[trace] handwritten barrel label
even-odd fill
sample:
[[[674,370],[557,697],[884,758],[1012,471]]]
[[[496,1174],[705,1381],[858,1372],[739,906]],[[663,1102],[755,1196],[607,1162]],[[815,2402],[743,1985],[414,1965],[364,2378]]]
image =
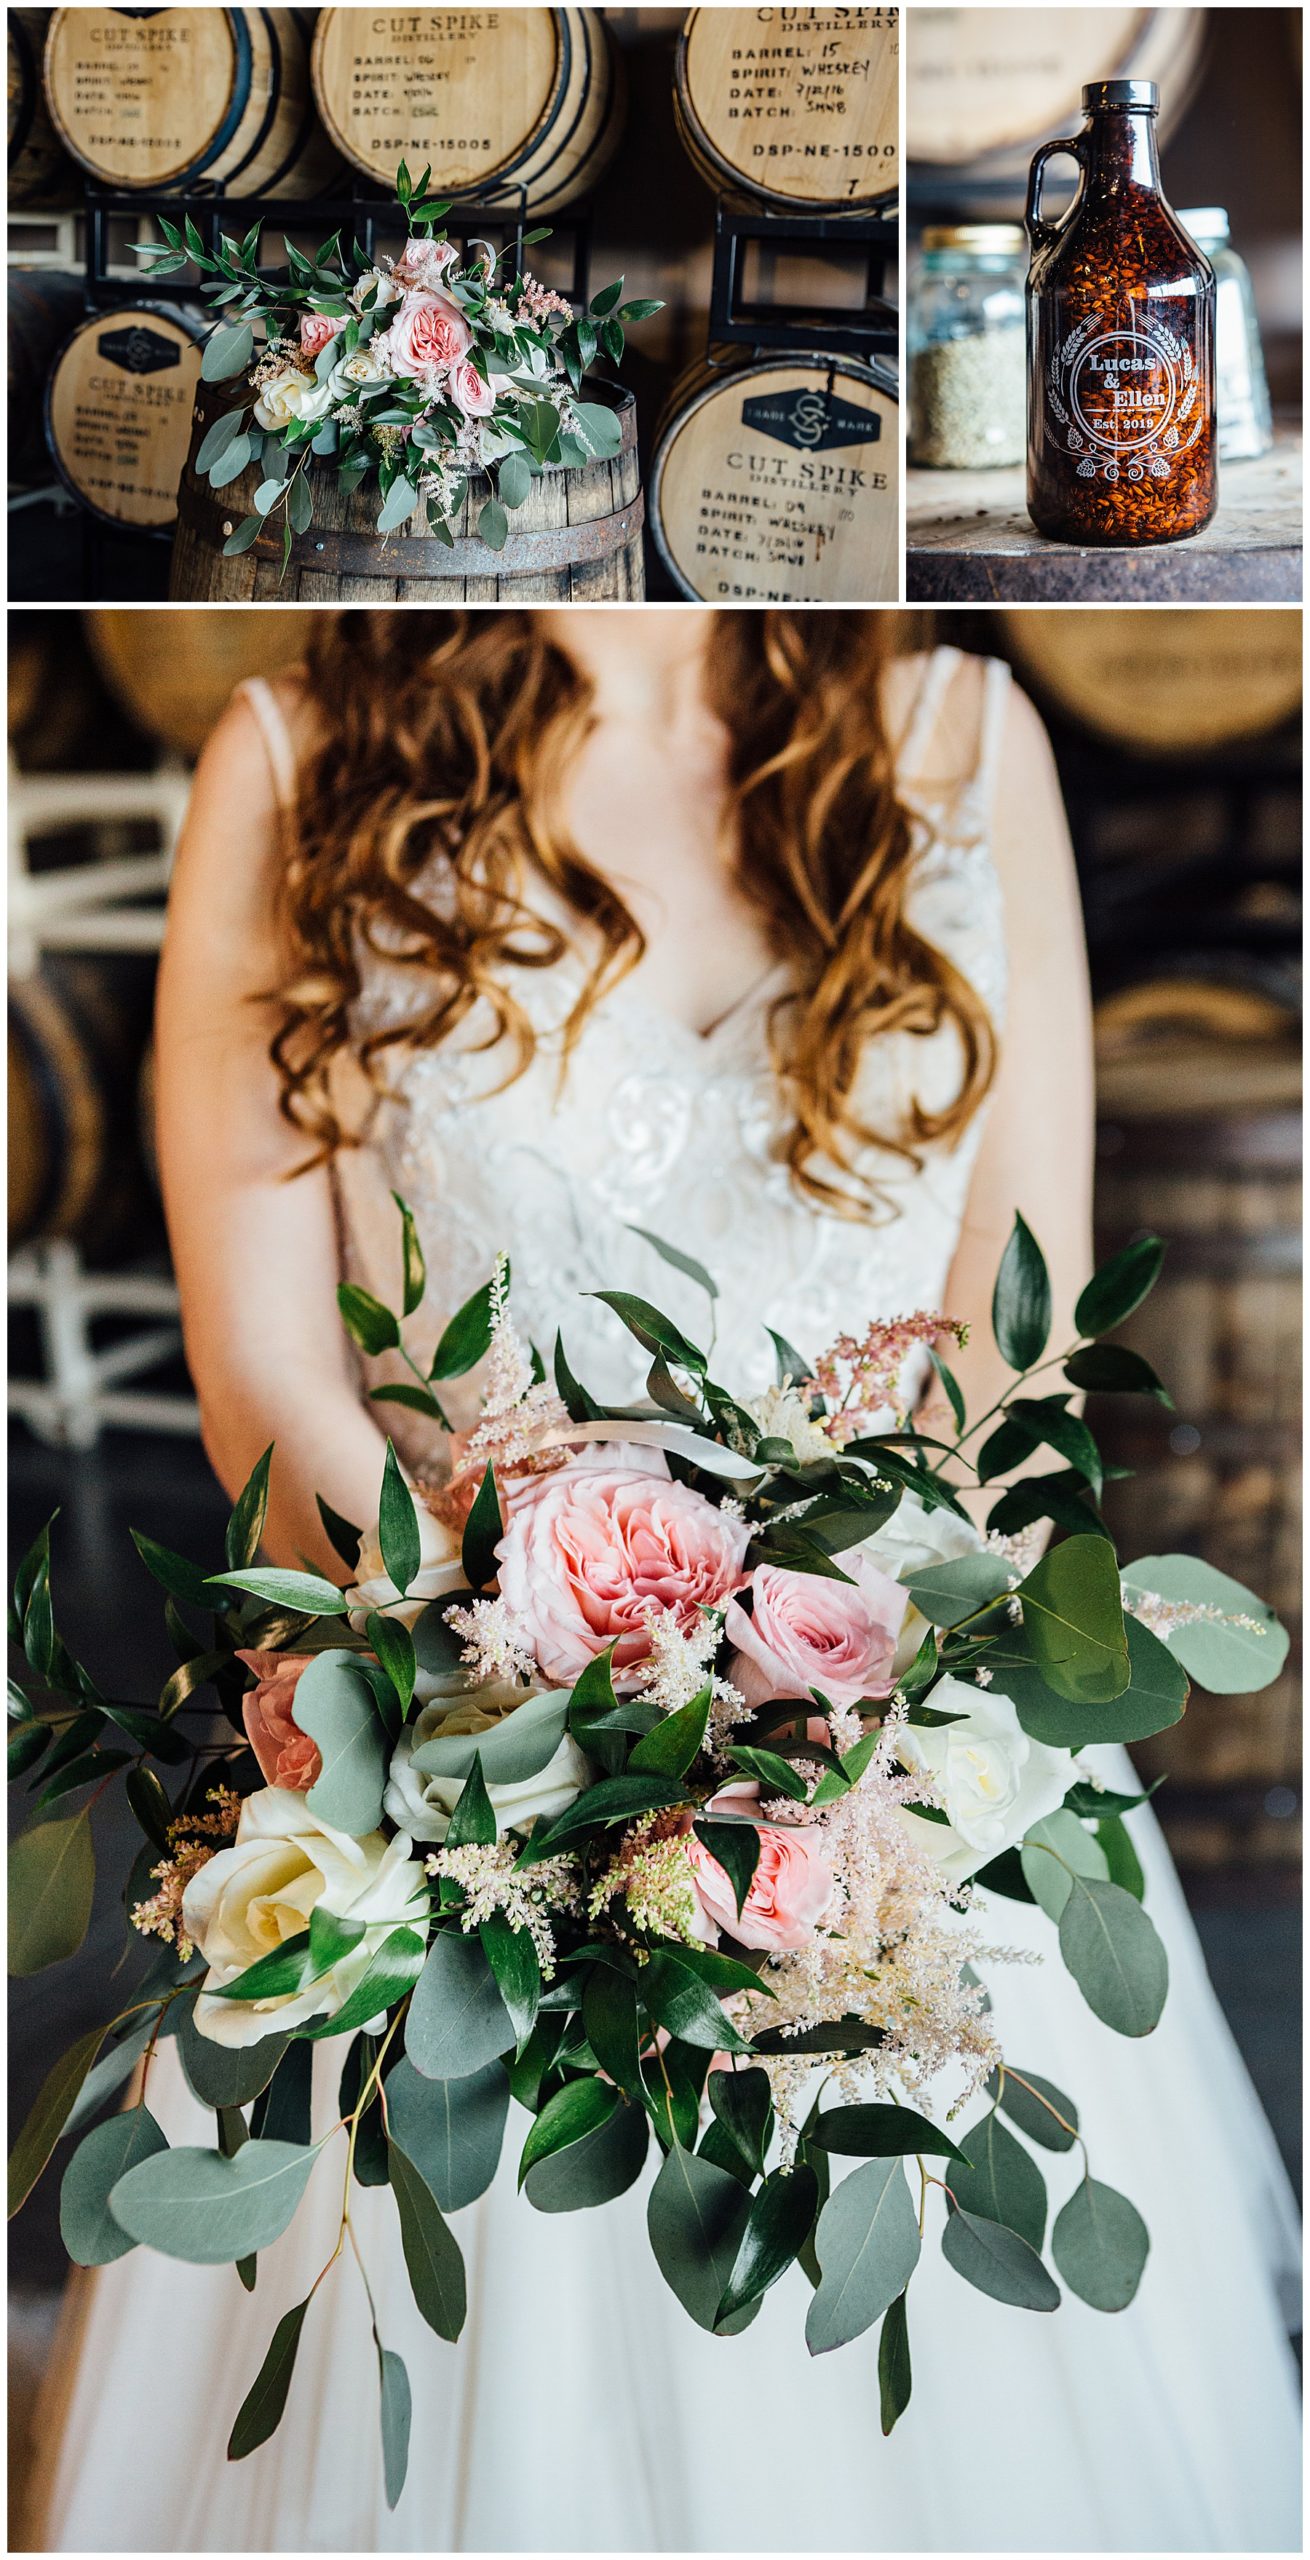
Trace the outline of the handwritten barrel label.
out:
[[[435,188],[475,186],[517,159],[550,107],[560,71],[559,39],[551,11],[543,8],[385,12],[346,6],[323,11],[314,48],[315,84],[324,120],[350,158],[390,181],[402,157],[416,175],[430,164]]]
[[[176,519],[178,486],[187,455],[202,350],[184,330],[164,314],[119,315],[89,321],[68,343],[55,366],[49,389],[49,432],[52,451],[68,487],[97,513],[115,523],[143,528],[168,526]]]
[[[662,548],[688,592],[710,601],[875,602],[895,597],[898,514],[896,405],[886,392],[844,372],[830,383],[828,368],[801,359],[727,374],[673,418],[656,458],[651,502]]]
[[[691,13],[686,28],[682,72],[685,113],[697,142],[725,169],[763,191],[800,202],[863,200],[896,187],[899,175],[898,120],[898,12],[891,8],[763,7],[752,9],[701,8]]]

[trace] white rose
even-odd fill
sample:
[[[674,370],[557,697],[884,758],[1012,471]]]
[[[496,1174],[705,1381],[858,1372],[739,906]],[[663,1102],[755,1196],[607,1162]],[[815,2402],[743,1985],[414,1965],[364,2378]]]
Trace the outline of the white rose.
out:
[[[745,1408],[766,1438],[788,1441],[799,1462],[821,1459],[831,1460],[835,1454],[833,1443],[809,1416],[807,1397],[794,1386],[774,1385],[746,1403]]]
[[[331,393],[326,383],[319,383],[289,365],[284,371],[262,385],[255,403],[254,416],[264,429],[280,429],[296,423],[317,421],[325,415],[331,403]]]
[[[903,1583],[935,1563],[952,1561],[983,1549],[985,1541],[979,1529],[944,1508],[930,1509],[918,1496],[907,1492],[884,1525],[861,1543],[861,1549],[886,1575]],[[893,1675],[897,1680],[910,1668],[930,1624],[911,1602],[907,1608],[893,1665]]]
[[[317,1819],[300,1792],[268,1787],[245,1799],[234,1844],[207,1861],[186,1887],[182,1905],[185,1928],[208,1961],[207,1984],[226,1985],[259,1959],[308,1927],[312,1911],[320,1905],[335,1916],[365,1923],[364,1936],[331,1970],[301,1991],[249,2002],[198,1996],[195,2009],[196,2029],[220,2045],[245,2046],[341,2007],[359,1983],[387,1935],[402,1924],[427,1936],[426,1882],[410,1838],[387,1839],[379,1830],[359,1840]]]
[[[414,1839],[443,1841],[466,1780],[462,1777],[422,1774],[411,1765],[414,1749],[435,1739],[493,1731],[534,1692],[513,1684],[491,1682],[472,1689],[452,1678],[403,1730],[394,1753],[384,1799],[384,1811]],[[536,1816],[548,1818],[565,1809],[592,1780],[592,1766],[571,1735],[566,1734],[550,1760],[535,1775],[518,1781],[487,1784],[487,1793],[501,1828],[522,1828]]]
[[[947,1824],[925,1820],[907,1809],[902,1816],[915,1840],[953,1882],[959,1883],[1022,1839],[1031,1826],[1061,1805],[1074,1775],[1071,1754],[1036,1742],[1023,1731],[1013,1702],[1004,1693],[947,1676],[928,1693],[932,1709],[964,1719],[948,1726],[906,1726],[899,1738],[900,1757],[908,1768],[929,1773],[938,1781]]]
[[[342,401],[349,399],[360,386],[383,378],[383,369],[374,356],[370,346],[363,346],[356,349],[350,356],[342,358],[332,369],[328,377],[328,389],[333,400]]]
[[[379,311],[402,298],[402,287],[393,281],[391,274],[374,265],[362,274],[347,297],[356,310],[360,310],[369,296],[368,307],[370,312]]]

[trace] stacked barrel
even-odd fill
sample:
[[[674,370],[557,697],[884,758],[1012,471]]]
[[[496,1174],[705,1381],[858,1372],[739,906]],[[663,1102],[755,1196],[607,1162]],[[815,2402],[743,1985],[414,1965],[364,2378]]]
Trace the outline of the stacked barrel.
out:
[[[712,346],[675,384],[660,422],[649,476],[652,531],[662,559],[680,594],[715,601],[845,602],[894,597],[897,591],[899,444],[896,371],[888,361],[824,349],[822,311],[814,310],[813,343],[795,347]],[[676,50],[674,106],[679,137],[699,172],[719,195],[740,196],[779,215],[778,249],[802,236],[807,216],[894,211],[899,183],[898,11],[879,8],[752,10],[717,7],[689,11]]]
[[[593,186],[617,147],[624,101],[621,66],[602,13],[593,8],[389,11],[198,7],[150,10],[80,7],[9,13],[10,203],[24,207],[75,206],[87,187],[109,202],[162,193],[177,198],[179,217],[220,194],[227,229],[245,231],[249,206],[271,199],[304,208],[305,235],[324,236],[342,217],[318,200],[356,188],[385,202],[402,159],[440,195],[534,218],[574,206]],[[261,558],[222,563],[226,526],[186,471],[201,425],[199,392],[203,310],[136,290],[88,295],[73,272],[11,269],[11,447],[16,473],[40,477],[45,453],[86,514],[127,534],[164,533],[177,521],[179,489],[187,491],[187,524],[176,548],[171,592],[182,597],[252,598],[278,585]],[[490,556],[470,535],[452,556],[435,543],[405,543],[405,591],[430,578],[450,597],[640,595],[642,509],[631,396],[622,394],[624,440],[618,460],[566,475],[517,517],[513,543],[489,579]],[[338,520],[326,492],[291,593],[327,601],[387,578],[366,496]]]

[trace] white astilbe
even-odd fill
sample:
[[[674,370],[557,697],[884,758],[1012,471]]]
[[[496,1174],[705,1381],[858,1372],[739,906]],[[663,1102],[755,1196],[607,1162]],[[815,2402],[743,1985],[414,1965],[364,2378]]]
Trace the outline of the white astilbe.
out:
[[[461,1658],[480,1682],[528,1680],[536,1664],[531,1637],[503,1599],[476,1598],[466,1607],[447,1608],[445,1623],[464,1639]]]
[[[1167,1645],[1171,1634],[1180,1627],[1201,1622],[1227,1625],[1262,1638],[1269,1632],[1266,1625],[1248,1614],[1225,1611],[1214,1603],[1165,1598],[1151,1591],[1126,1589],[1124,1593],[1124,1612],[1136,1618]]]
[[[544,1981],[553,1979],[556,1953],[554,1923],[581,1909],[581,1886],[577,1863],[565,1853],[547,1858],[520,1873],[515,1871],[521,1848],[510,1840],[441,1848],[425,1860],[429,1875],[456,1883],[468,1898],[459,1916],[463,1932],[470,1934],[500,1911],[514,1930],[527,1930],[536,1949]]]
[[[1007,1952],[985,1947],[976,1931],[959,1923],[969,1895],[948,1883],[902,1821],[901,1808],[908,1800],[929,1801],[931,1791],[922,1774],[903,1771],[896,1762],[897,1741],[906,1717],[902,1700],[890,1701],[879,1743],[862,1781],[818,1819],[834,1875],[834,1895],[824,1922],[807,1947],[773,1959],[765,1976],[773,1999],[748,1994],[732,2004],[745,2031],[776,2028],[786,2035],[851,2017],[880,2032],[881,2042],[852,2058],[823,2057],[836,2092],[851,2099],[884,2094],[893,2085],[925,2094],[946,2070],[957,2076],[950,2112],[957,2112],[999,2060],[999,2047],[983,2007],[982,1987],[961,1978],[963,1966]],[[813,2084],[814,2057],[786,2053],[766,2059],[785,2150],[792,2150]]]
[[[675,1817],[657,1811],[640,1817],[626,1829],[609,1866],[593,1887],[587,1905],[589,1917],[599,1919],[620,1896],[632,1927],[647,1934],[679,1939],[692,1944],[704,1944],[701,1910],[683,1837]],[[639,1963],[646,1960],[646,1949],[636,1948]]]
[[[1046,1534],[1044,1524],[1033,1524],[1019,1532],[1010,1535],[988,1529],[984,1541],[986,1550],[996,1555],[1019,1580],[1025,1578],[1043,1554]]]
[[[489,1460],[507,1473],[540,1471],[561,1464],[565,1451],[542,1446],[547,1435],[569,1428],[568,1411],[546,1378],[533,1382],[531,1357],[516,1328],[508,1306],[509,1258],[498,1255],[490,1286],[491,1335],[480,1419],[465,1448],[465,1467],[484,1466]]]
[[[729,1731],[750,1712],[738,1689],[710,1668],[722,1634],[722,1613],[706,1610],[688,1627],[681,1625],[675,1613],[652,1602],[643,1611],[651,1649],[641,1695],[665,1715],[677,1712],[709,1685],[711,1689],[711,1706],[705,1746],[713,1760],[723,1761]]]

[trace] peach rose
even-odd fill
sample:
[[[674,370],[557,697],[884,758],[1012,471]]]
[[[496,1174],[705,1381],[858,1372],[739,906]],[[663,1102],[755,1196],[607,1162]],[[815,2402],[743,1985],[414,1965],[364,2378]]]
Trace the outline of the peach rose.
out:
[[[417,379],[436,372],[444,372],[464,358],[471,343],[471,328],[451,298],[435,290],[408,290],[377,351],[393,375]]]
[[[640,1686],[650,1649],[645,1615],[649,1607],[670,1611],[687,1631],[700,1624],[700,1609],[721,1606],[744,1581],[743,1561],[750,1530],[690,1488],[672,1481],[659,1454],[616,1443],[586,1462],[574,1462],[514,1487],[507,1527],[498,1549],[500,1593],[513,1615],[525,1625],[540,1668],[549,1680],[573,1683],[591,1659],[613,1643],[615,1689],[630,1692]]]
[[[751,1707],[779,1697],[803,1696],[815,1687],[835,1706],[850,1707],[863,1697],[887,1696],[892,1686],[896,1644],[907,1603],[908,1593],[857,1551],[835,1559],[853,1578],[848,1582],[762,1564],[751,1577],[752,1613],[734,1601],[727,1612],[725,1633],[736,1650],[728,1675]]]
[[[496,394],[471,361],[465,360],[452,367],[445,386],[449,397],[466,418],[485,418],[494,410]]]
[[[303,1793],[313,1786],[321,1773],[321,1753],[316,1743],[296,1725],[292,1710],[296,1686],[313,1656],[260,1650],[239,1650],[236,1657],[255,1673],[257,1685],[242,1697],[242,1711],[246,1734],[267,1785]]]
[[[315,312],[302,313],[300,324],[300,346],[302,354],[311,360],[316,359],[321,350],[344,330],[346,323],[344,315],[335,317]]]
[[[759,1827],[759,1858],[742,1911],[738,1915],[735,1892],[725,1871],[692,1832],[686,1844],[697,1896],[706,1919],[745,1948],[774,1950],[799,1949],[808,1944],[834,1892],[832,1868],[823,1853],[821,1833],[814,1827],[769,1825]],[[706,1808],[708,1814],[730,1811],[734,1802],[758,1801],[758,1787],[747,1781],[721,1790]]]

